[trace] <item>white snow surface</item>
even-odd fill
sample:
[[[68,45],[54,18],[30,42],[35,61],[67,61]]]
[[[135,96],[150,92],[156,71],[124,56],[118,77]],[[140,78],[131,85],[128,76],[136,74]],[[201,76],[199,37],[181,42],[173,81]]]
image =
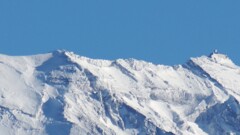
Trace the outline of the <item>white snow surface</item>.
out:
[[[58,50],[51,53],[29,56],[12,56],[0,55],[0,135],[79,135],[95,134],[118,135],[170,135],[174,134],[179,135],[203,135],[240,134],[240,68],[236,65],[224,54],[213,53],[209,56],[203,56],[196,58],[191,58],[186,64],[173,66],[157,65],[143,61],[132,59],[119,59],[114,61],[93,59],[88,58],[77,55],[72,52]]]

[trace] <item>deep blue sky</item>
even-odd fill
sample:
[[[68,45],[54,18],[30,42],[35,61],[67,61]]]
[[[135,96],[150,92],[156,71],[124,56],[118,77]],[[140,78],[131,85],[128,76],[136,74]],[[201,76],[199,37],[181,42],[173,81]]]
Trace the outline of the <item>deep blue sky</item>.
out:
[[[207,55],[216,49],[232,58],[235,63],[240,64],[240,7],[240,0],[152,0],[148,1],[144,0],[0,0],[0,53],[12,55],[26,55],[40,53],[44,53],[58,49],[64,49],[69,50],[81,55],[93,58],[113,59],[120,58],[132,58],[141,59],[160,64],[170,64],[170,65],[183,63],[192,57]]]

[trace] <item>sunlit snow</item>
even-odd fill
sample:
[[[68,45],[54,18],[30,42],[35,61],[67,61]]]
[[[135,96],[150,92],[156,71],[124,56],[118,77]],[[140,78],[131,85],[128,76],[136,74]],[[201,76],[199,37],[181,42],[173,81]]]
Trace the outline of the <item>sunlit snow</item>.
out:
[[[171,66],[157,65],[143,61],[132,59],[120,59],[112,61],[86,58],[67,51],[56,51],[51,53],[31,56],[12,56],[0,55],[0,134],[7,135],[61,135],[94,134],[108,134],[131,135],[138,134],[143,135],[147,134],[151,135],[174,134],[180,135],[229,134],[240,134],[240,68],[231,61],[226,55],[215,52],[208,56],[203,56],[196,58],[192,58],[186,63],[181,65]]]

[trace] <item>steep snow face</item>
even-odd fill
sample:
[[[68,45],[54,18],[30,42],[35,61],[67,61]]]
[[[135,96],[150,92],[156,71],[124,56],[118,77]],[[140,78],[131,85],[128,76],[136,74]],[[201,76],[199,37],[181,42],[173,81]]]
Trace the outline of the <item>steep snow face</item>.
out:
[[[17,57],[0,55],[0,133],[8,135],[17,134],[30,135],[34,134],[63,135],[88,134],[121,134],[131,135],[138,134],[142,135],[149,134],[157,134],[155,135],[170,134],[194,134],[198,135],[207,134],[240,134],[239,124],[240,108],[239,104],[240,98],[240,68],[231,61],[226,55],[214,53],[209,56],[204,56],[197,58],[191,58],[186,64],[173,66],[156,65],[143,61],[132,59],[119,59],[114,61],[89,59],[89,58],[79,56],[71,52],[61,51],[56,51],[52,53],[32,56],[25,56]]]

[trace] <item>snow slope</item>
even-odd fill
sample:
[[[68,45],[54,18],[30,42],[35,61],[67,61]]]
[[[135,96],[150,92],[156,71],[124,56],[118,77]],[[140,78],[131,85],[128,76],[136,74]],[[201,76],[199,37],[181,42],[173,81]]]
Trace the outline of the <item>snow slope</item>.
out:
[[[31,56],[12,56],[0,55],[0,133],[4,135],[74,135],[82,134],[133,135],[137,134],[142,135],[150,135],[154,134],[159,135],[170,135],[175,134],[179,135],[232,134],[240,134],[240,68],[231,61],[226,55],[213,53],[209,56],[204,56],[196,58],[191,58],[186,64],[173,66],[156,65],[143,61],[132,59],[119,59],[114,61],[90,59],[85,57],[79,56],[71,52],[63,51],[56,51],[51,53]]]

